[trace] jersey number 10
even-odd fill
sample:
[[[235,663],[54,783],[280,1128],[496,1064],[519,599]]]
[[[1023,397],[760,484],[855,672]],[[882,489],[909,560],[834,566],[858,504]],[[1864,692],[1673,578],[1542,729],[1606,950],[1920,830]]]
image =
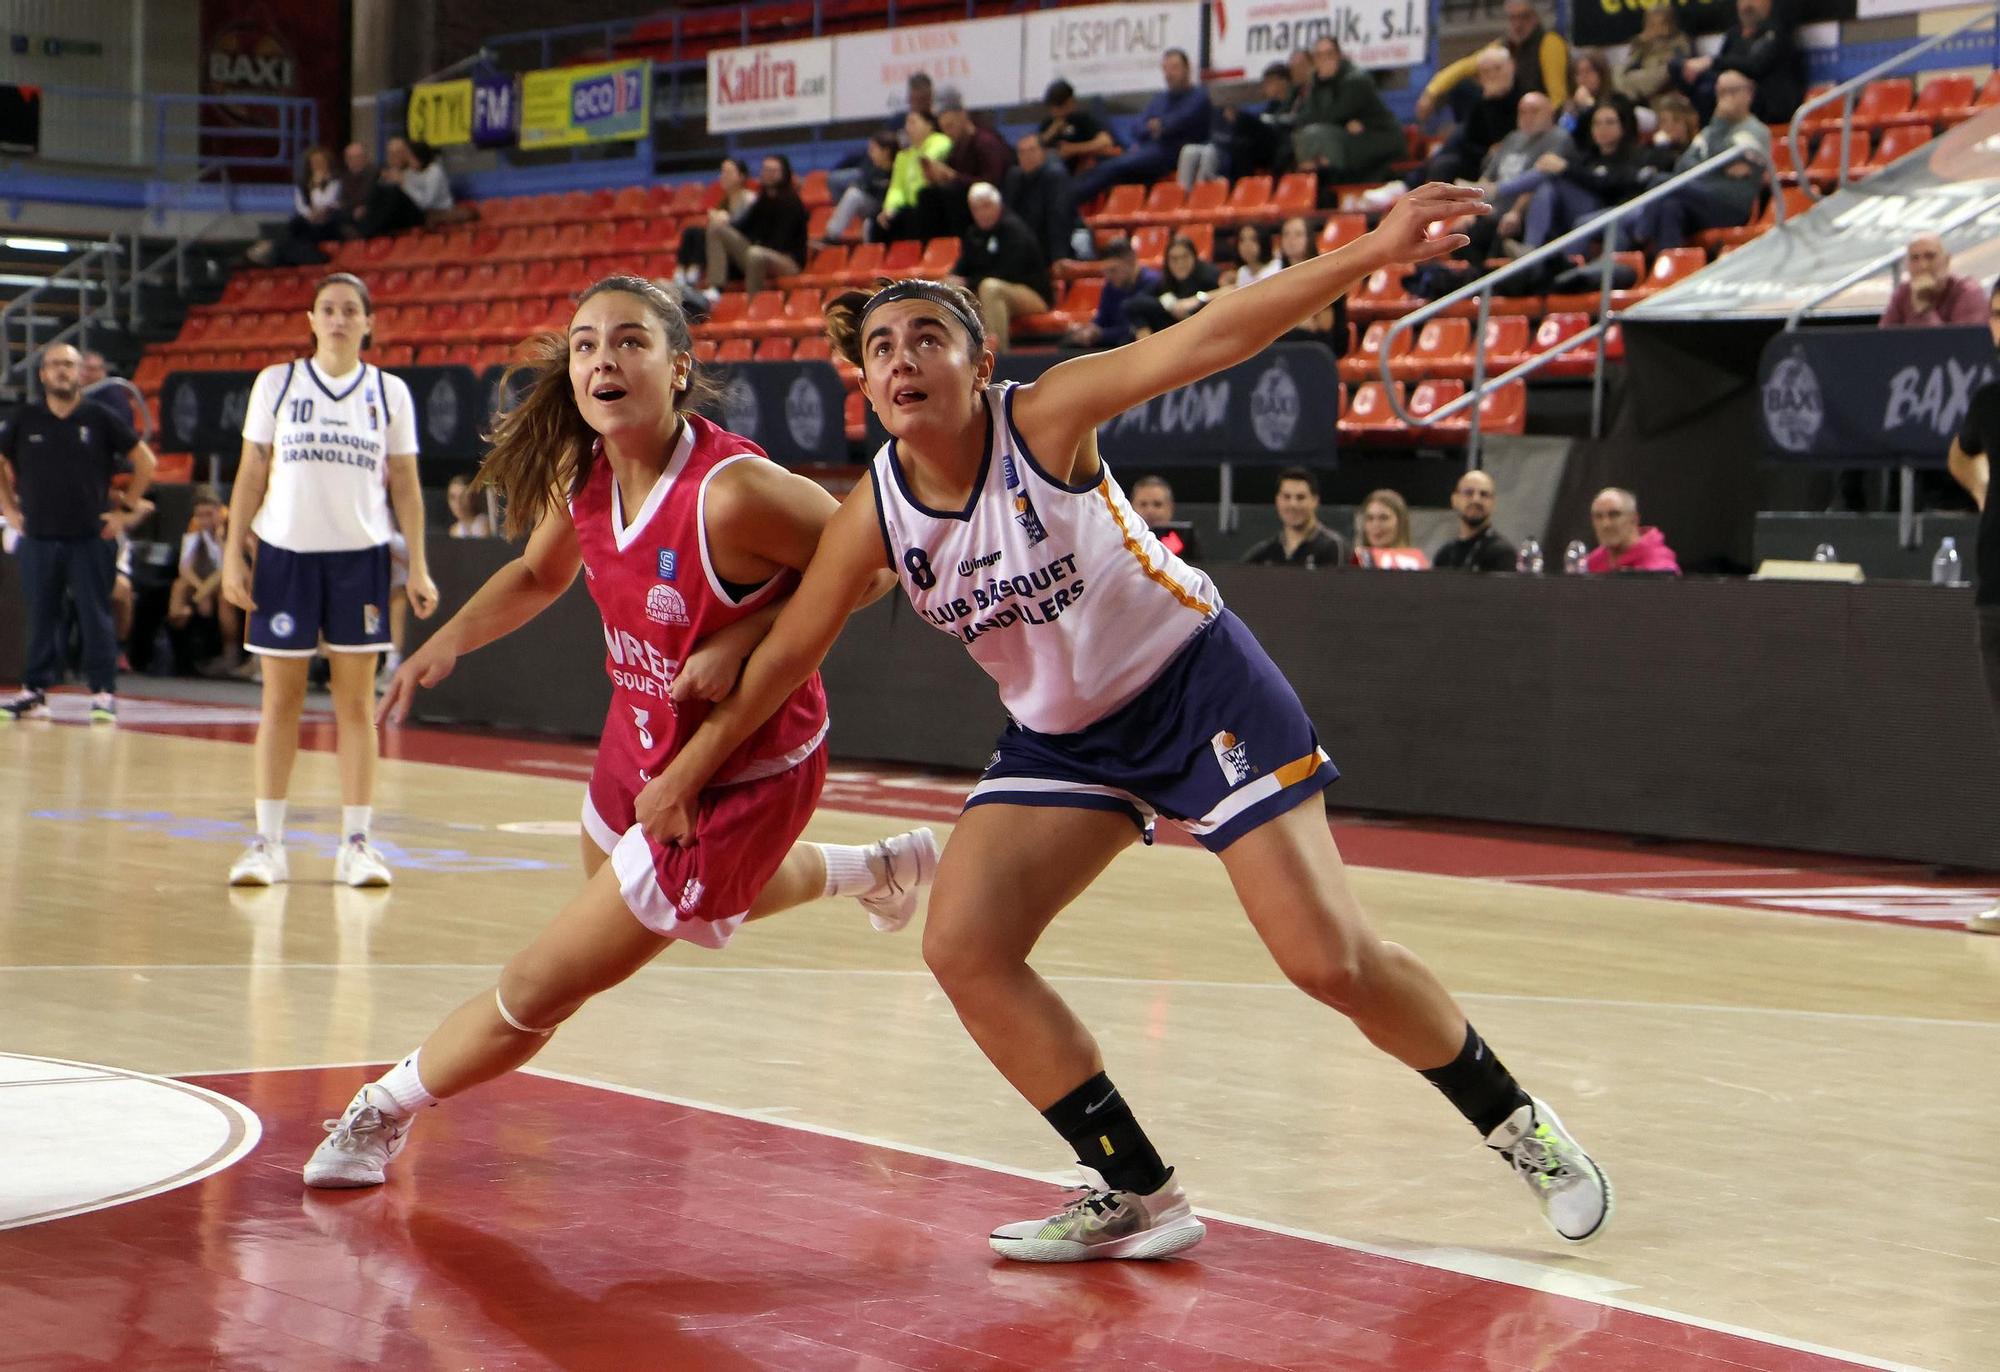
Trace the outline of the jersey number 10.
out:
[[[299,399],[295,399],[290,402],[289,422],[293,424],[306,424],[311,422],[313,414],[314,402],[311,397]]]

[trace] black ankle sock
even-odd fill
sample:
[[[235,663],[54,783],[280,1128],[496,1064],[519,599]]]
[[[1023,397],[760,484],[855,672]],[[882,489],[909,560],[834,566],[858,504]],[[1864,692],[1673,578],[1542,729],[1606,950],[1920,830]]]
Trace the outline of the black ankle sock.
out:
[[[1043,1112],[1044,1119],[1069,1143],[1081,1163],[1102,1174],[1111,1188],[1149,1195],[1165,1183],[1170,1174],[1121,1095],[1101,1071]]]
[[[1420,1071],[1483,1136],[1490,1134],[1530,1098],[1469,1023],[1465,1040],[1457,1058],[1443,1067]]]

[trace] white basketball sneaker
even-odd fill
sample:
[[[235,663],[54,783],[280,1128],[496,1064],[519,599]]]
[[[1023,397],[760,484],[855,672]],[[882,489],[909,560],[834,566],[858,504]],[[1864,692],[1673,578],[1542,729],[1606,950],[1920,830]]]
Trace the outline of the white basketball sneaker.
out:
[[[940,850],[932,830],[923,827],[878,841],[869,848],[868,863],[877,880],[871,891],[856,897],[868,912],[873,926],[878,932],[893,933],[905,927],[918,908],[922,892],[935,878]]]
[[[335,866],[335,881],[354,888],[387,887],[392,884],[392,876],[379,851],[374,849],[361,835],[357,834],[350,837],[337,854]]]
[[[232,886],[269,886],[288,881],[288,863],[283,842],[274,842],[258,834],[230,870],[229,881]]]
[[[995,1252],[1018,1261],[1051,1263],[1107,1259],[1158,1259],[1183,1251],[1202,1241],[1206,1227],[1194,1215],[1183,1191],[1171,1177],[1151,1196],[1109,1189],[1103,1177],[1088,1167],[1079,1168],[1086,1184],[1076,1189],[1083,1193],[1050,1218],[1007,1224],[992,1232],[989,1242]]]
[[[386,1113],[395,1103],[380,1086],[372,1082],[361,1087],[340,1118],[323,1122],[328,1134],[302,1169],[305,1185],[323,1189],[356,1188],[383,1184],[386,1167],[404,1148],[413,1119]]]
[[[1553,1110],[1537,1098],[1519,1108],[1486,1138],[1487,1146],[1498,1152],[1524,1181],[1540,1205],[1546,1222],[1562,1238],[1574,1244],[1588,1243],[1601,1235],[1613,1214],[1613,1186],[1595,1162],[1568,1133]]]
[[[1965,927],[1968,932],[2000,935],[2000,904],[1987,910],[1968,917]]]

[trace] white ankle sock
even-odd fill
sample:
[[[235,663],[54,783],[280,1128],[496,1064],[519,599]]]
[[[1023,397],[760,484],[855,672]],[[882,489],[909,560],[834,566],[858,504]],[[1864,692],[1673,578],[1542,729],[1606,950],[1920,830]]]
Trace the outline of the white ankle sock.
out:
[[[826,882],[822,895],[827,896],[856,896],[868,893],[877,885],[878,878],[868,864],[868,847],[833,844],[815,844],[824,859],[826,871]]]
[[[255,803],[256,827],[257,833],[271,843],[282,843],[288,801],[283,799],[273,800],[257,799]]]
[[[353,806],[343,805],[341,837],[343,841],[358,835],[365,840],[368,836],[372,818],[372,806]]]
[[[437,1104],[436,1100],[425,1087],[418,1073],[418,1052],[414,1052],[374,1083],[393,1098],[398,1116],[407,1116],[425,1107]]]

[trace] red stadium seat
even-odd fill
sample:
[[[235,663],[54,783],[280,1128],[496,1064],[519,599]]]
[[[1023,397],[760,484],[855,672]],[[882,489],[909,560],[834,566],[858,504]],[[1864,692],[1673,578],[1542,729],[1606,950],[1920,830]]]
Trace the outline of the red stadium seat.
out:
[[[925,245],[920,261],[912,271],[916,275],[938,279],[949,275],[955,270],[962,244],[960,239],[949,237],[940,237],[929,240]]]
[[[1414,345],[1391,360],[1391,375],[1401,380],[1418,381],[1437,376],[1451,375],[1459,364],[1464,364],[1468,373],[1472,321],[1461,317],[1439,317],[1426,321],[1418,332]]]
[[[794,285],[818,287],[839,284],[848,266],[849,250],[846,246],[837,244],[818,249],[812,255],[804,272],[792,280]]]
[[[1106,227],[1113,228],[1127,226],[1135,222],[1134,217],[1142,210],[1147,188],[1136,184],[1123,184],[1110,188],[1102,210],[1085,216],[1085,221],[1091,228]]]
[[[1413,418],[1417,420],[1416,435],[1420,440],[1450,443],[1463,441],[1462,432],[1449,425],[1433,426],[1425,422],[1434,411],[1462,396],[1465,391],[1465,382],[1455,379],[1422,380],[1410,393],[1408,407]]]
[[[1406,440],[1409,432],[1390,407],[1388,392],[1380,381],[1372,381],[1361,385],[1355,390],[1347,412],[1339,418],[1337,426],[1342,440],[1377,442]],[[1402,384],[1392,383],[1398,396],[1402,394]]]
[[[1171,231],[1163,226],[1148,226],[1140,229],[1132,235],[1131,240],[1139,267],[1158,269],[1163,266],[1165,253]]]
[[[1511,369],[1526,360],[1530,353],[1530,329],[1526,316],[1515,315],[1489,318],[1484,341],[1487,355],[1486,376],[1490,378]]]
[[[1370,323],[1363,332],[1358,347],[1338,361],[1338,371],[1343,379],[1356,384],[1381,378],[1380,363],[1390,325],[1389,320],[1377,320]],[[1399,359],[1409,351],[1413,343],[1412,335],[1406,331],[1396,336],[1391,357]]]
[[[1897,122],[1922,122],[1926,124],[1944,126],[1953,125],[1969,117],[1973,111],[1976,89],[1974,79],[1966,74],[1935,75],[1923,83],[1912,112]]]
[[[1272,179],[1269,175],[1256,174],[1237,178],[1221,212],[1212,217],[1222,222],[1233,223],[1271,218]]]
[[[1132,215],[1127,222],[1134,224],[1172,224],[1180,221],[1181,213],[1186,203],[1186,192],[1175,179],[1155,183],[1148,191],[1142,208]]]
[[[1526,400],[1526,384],[1520,380],[1486,393],[1478,404],[1482,434],[1522,434],[1525,430]],[[1461,413],[1430,427],[1429,432],[1441,438],[1467,434],[1470,428],[1470,412]]]
[[[831,357],[831,342],[822,335],[809,335],[796,341],[792,358],[796,361],[828,361]]]
[[[1323,253],[1334,251],[1354,241],[1367,232],[1367,220],[1365,215],[1356,213],[1335,213],[1328,217],[1320,232],[1318,239],[1318,250]]]
[[[845,284],[861,286],[872,285],[876,277],[883,274],[887,246],[881,243],[864,243],[851,248],[846,269],[841,274],[841,281]]]
[[[1272,198],[1273,217],[1282,218],[1311,214],[1315,211],[1318,188],[1317,172],[1288,172],[1279,181]]]
[[[759,362],[780,362],[792,360],[794,353],[794,343],[791,338],[780,335],[774,335],[765,338],[757,343],[752,359]]]
[[[1220,217],[1225,208],[1230,190],[1230,182],[1224,178],[1198,181],[1190,192],[1184,205],[1176,216],[1177,222],[1213,221]]]
[[[751,339],[744,337],[735,337],[721,341],[714,360],[720,364],[746,363],[752,360],[754,355],[754,345]]]
[[[1537,353],[1547,352],[1590,327],[1592,320],[1587,313],[1571,311],[1552,313],[1544,317],[1535,334],[1533,351]],[[1542,379],[1585,377],[1591,374],[1595,366],[1597,349],[1593,344],[1572,349],[1533,374]]]
[[[1874,150],[1871,161],[1862,170],[1867,173],[1878,171],[1907,155],[1921,148],[1932,139],[1932,131],[1928,125],[1893,125],[1884,129],[1879,143]]]
[[[1357,322],[1401,316],[1425,303],[1403,288],[1402,280],[1412,269],[1406,265],[1395,265],[1373,272],[1348,301],[1348,315]]]

